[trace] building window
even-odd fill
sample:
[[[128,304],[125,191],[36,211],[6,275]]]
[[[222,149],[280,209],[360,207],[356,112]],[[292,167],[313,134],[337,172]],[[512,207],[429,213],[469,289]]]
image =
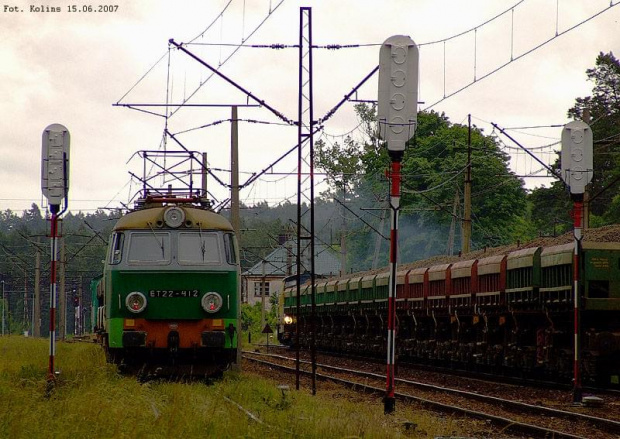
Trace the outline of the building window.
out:
[[[254,296],[257,297],[261,297],[261,285],[265,286],[264,287],[263,289],[265,297],[270,295],[270,286],[269,282],[254,282]]]

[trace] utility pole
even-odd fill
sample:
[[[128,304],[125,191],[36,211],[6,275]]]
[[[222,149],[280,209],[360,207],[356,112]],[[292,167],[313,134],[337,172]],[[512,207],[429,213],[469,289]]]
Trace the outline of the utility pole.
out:
[[[379,232],[376,236],[375,241],[375,246],[373,258],[372,268],[373,270],[377,268],[378,264],[379,255],[383,239],[382,233],[383,233],[387,210],[382,208],[381,213],[381,218],[379,228]]]
[[[79,332],[79,292],[75,290],[74,289],[74,293],[72,298],[71,298],[73,313],[74,326],[73,331],[74,336],[76,336],[80,335]]]
[[[235,232],[239,237],[240,229],[240,217],[239,186],[239,166],[238,143],[238,115],[237,106],[232,106],[231,109],[231,188],[231,222]]]
[[[37,238],[37,242],[35,260],[34,294],[33,315],[33,337],[41,337],[41,317],[40,296],[41,256],[41,252],[38,245],[39,243],[39,238]]]
[[[448,242],[447,250],[447,254],[451,256],[454,254],[454,245],[455,237],[456,221],[458,210],[457,210],[459,203],[459,192],[458,185],[455,192],[455,196],[453,206],[452,217],[449,235]]]
[[[23,269],[24,275],[24,294],[23,298],[24,302],[23,309],[23,321],[26,328],[27,328],[31,325],[26,324],[30,321],[28,309],[28,298],[27,277],[27,272],[25,268]]]
[[[341,265],[340,276],[344,276],[347,272],[346,261],[347,257],[346,238],[346,210],[344,204],[346,201],[346,182],[343,186],[342,224],[341,234],[340,241]]]
[[[286,244],[285,242],[286,250],[286,275],[287,277],[291,276],[293,271],[292,268],[293,251],[292,247],[292,243],[287,233],[286,238]]]
[[[5,319],[6,311],[5,288],[5,281],[3,280],[1,281],[2,293],[2,336],[6,335],[5,334],[5,323],[6,317]]]
[[[240,239],[240,213],[239,190],[239,166],[238,143],[238,112],[237,106],[232,106],[231,109],[231,224],[236,236]],[[234,370],[241,371],[241,365],[242,355],[240,346],[241,336],[241,326],[237,330],[237,360],[234,367]],[[241,280],[240,269],[237,281],[238,286],[237,297],[237,318],[240,322],[241,312]]]
[[[261,297],[261,328],[265,328],[265,291],[266,287],[265,283],[266,279],[266,275],[265,270],[266,262],[263,258],[262,263],[262,268],[261,285],[260,289]]]
[[[78,294],[78,300],[76,314],[77,318],[76,331],[76,335],[83,335],[83,327],[82,304],[82,292],[83,294],[82,286],[83,280],[82,276],[79,277]]]
[[[472,150],[471,141],[471,113],[468,116],[468,140],[467,161],[467,165],[465,178],[464,199],[464,216],[462,241],[462,250],[463,254],[470,252],[471,232],[471,148]]]

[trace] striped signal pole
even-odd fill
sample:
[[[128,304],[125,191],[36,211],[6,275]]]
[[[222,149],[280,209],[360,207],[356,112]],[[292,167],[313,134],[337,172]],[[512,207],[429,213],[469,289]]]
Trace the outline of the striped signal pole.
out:
[[[398,239],[398,220],[400,205],[401,164],[400,160],[392,160],[389,176],[391,181],[390,188],[391,223],[390,244],[390,259],[389,263],[390,271],[390,276],[388,298],[388,315],[387,360],[386,383],[386,393],[384,403],[384,410],[385,414],[394,412],[395,408],[395,365],[396,331],[395,322],[397,271]]]
[[[581,404],[582,400],[581,370],[580,339],[580,273],[579,269],[580,265],[580,254],[582,235],[583,203],[583,195],[573,195],[574,205],[573,213],[575,245],[574,250],[573,273],[574,317],[574,376],[573,399],[573,404]]]
[[[50,320],[49,324],[50,340],[48,371],[48,381],[55,381],[55,371],[54,366],[56,347],[55,339],[56,327],[56,313],[57,291],[57,277],[58,233],[58,217],[59,205],[51,205],[50,210],[52,214],[51,221],[51,259],[50,300]]]

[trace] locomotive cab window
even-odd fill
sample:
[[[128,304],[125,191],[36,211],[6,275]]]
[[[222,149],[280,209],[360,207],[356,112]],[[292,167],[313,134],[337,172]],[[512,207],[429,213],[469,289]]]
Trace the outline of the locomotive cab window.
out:
[[[605,299],[610,297],[609,293],[610,291],[609,280],[588,280],[588,293],[589,291],[588,298],[603,298]]]
[[[235,243],[234,239],[234,235],[230,233],[226,233],[224,236],[224,244],[227,262],[231,265],[236,265],[237,261]]]
[[[166,232],[158,232],[150,231],[148,232],[133,232],[130,236],[129,242],[128,261],[129,265],[164,265],[170,263],[170,234]]]
[[[110,264],[118,264],[121,262],[124,239],[124,233],[114,233],[112,236],[112,244],[110,247],[110,251],[108,260]]]
[[[180,265],[217,265],[221,264],[221,255],[219,241],[220,239],[218,233],[206,232],[197,232],[189,233],[181,232],[178,238],[178,260]]]

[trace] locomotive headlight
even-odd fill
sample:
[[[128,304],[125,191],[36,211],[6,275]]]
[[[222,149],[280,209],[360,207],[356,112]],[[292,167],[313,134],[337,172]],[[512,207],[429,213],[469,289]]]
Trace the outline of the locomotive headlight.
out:
[[[204,310],[209,313],[215,313],[221,309],[223,302],[221,295],[215,292],[208,292],[202,297],[201,301],[201,305]]]
[[[284,323],[287,324],[291,324],[293,322],[293,318],[290,316],[286,315],[284,318]]]
[[[144,294],[140,292],[131,292],[127,297],[125,301],[126,306],[129,311],[136,314],[142,312],[146,308],[147,304],[147,300]]]
[[[164,213],[164,221],[166,225],[172,228],[178,228],[185,220],[185,214],[183,210],[178,207],[169,207]]]

